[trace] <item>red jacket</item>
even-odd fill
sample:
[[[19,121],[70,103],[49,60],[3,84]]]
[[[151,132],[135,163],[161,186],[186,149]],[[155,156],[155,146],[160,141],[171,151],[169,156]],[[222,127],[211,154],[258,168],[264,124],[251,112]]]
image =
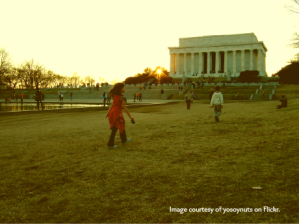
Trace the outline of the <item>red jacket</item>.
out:
[[[126,99],[125,98],[123,95],[114,95],[113,99],[113,103],[111,108],[108,114],[108,117],[110,125],[110,130],[114,126],[119,129],[120,133],[122,133],[125,127],[125,121],[122,112],[122,101]]]

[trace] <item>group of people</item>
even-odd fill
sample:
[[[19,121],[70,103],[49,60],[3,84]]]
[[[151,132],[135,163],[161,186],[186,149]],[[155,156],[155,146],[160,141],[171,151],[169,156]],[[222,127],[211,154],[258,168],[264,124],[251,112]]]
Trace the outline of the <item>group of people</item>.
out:
[[[138,90],[136,94],[134,92],[134,101],[132,102],[136,102],[136,97],[138,102],[138,100],[141,101],[142,101],[142,93],[140,92],[139,94]]]
[[[215,122],[219,122],[219,117],[221,113],[221,111],[223,107],[223,95],[220,91],[220,86],[216,85],[215,88],[216,92],[214,92],[212,88],[210,91],[210,96],[209,94],[210,102],[210,108],[214,108],[215,120]],[[195,95],[193,91],[192,95],[190,91],[189,90],[185,96],[185,99],[187,104],[187,108],[189,111],[191,103],[193,100]]]
[[[124,117],[122,113],[122,107],[125,111],[133,124],[135,123],[134,119],[130,114],[126,106],[126,99],[123,94],[125,91],[125,87],[124,83],[116,83],[110,91],[109,94],[113,95],[113,102],[110,106],[106,115],[109,121],[111,132],[111,134],[107,145],[109,149],[118,148],[114,144],[115,136],[118,129],[119,129],[121,141],[124,145],[132,140],[126,137],[125,126],[125,121]],[[223,95],[220,91],[220,86],[216,85],[215,88],[215,92],[211,88],[210,101],[210,108],[214,108],[214,116],[215,122],[219,122],[219,117],[221,114],[224,102]],[[192,100],[192,95],[189,90],[185,96],[187,105],[187,109],[190,109],[190,104]],[[276,108],[279,109],[283,107],[287,107],[287,100],[283,94],[280,102],[283,103]],[[134,102],[136,95],[138,94],[134,94]]]
[[[23,103],[23,98],[24,96],[22,92],[21,91],[20,95],[16,94],[14,90],[11,92],[11,97],[5,97],[5,103],[10,102],[12,101],[10,100],[14,100],[18,101],[19,96],[21,100],[21,103]]]

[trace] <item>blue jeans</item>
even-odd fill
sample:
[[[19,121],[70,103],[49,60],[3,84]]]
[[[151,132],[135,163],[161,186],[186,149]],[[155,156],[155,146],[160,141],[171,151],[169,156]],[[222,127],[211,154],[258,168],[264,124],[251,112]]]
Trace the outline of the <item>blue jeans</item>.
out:
[[[216,104],[218,105],[214,105],[214,109],[215,115],[216,117],[217,115],[218,119],[221,113],[221,108],[222,110],[221,105],[222,104]]]

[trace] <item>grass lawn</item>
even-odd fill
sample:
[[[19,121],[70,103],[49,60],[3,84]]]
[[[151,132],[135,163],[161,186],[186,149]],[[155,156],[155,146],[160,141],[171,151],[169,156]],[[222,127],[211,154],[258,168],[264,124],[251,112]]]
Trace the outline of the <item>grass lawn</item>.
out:
[[[184,102],[163,106],[132,108],[131,113],[137,124],[131,124],[125,112],[127,137],[133,140],[129,143],[122,146],[118,132],[116,139],[117,149],[107,149],[107,143],[110,133],[109,126],[105,111],[93,111],[61,113],[57,112],[16,113],[12,115],[0,115],[0,209],[0,222],[62,222],[66,223],[95,222],[168,222],[218,222],[276,222],[299,222],[299,155],[298,150],[299,128],[299,99],[289,99],[288,108],[276,110],[279,101],[261,102],[233,102],[225,104],[219,123],[214,122],[213,110],[205,102],[197,101],[191,105],[191,110],[187,110]],[[188,208],[218,208],[222,208],[219,212],[189,212]],[[187,208],[187,213],[170,212],[170,208]],[[279,208],[279,212],[264,212],[264,206]],[[224,213],[223,208],[243,208],[238,214],[235,209]]]

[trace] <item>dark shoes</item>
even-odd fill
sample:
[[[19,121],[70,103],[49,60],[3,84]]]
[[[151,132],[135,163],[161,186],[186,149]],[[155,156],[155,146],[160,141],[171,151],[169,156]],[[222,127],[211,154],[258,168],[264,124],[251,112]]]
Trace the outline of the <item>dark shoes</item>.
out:
[[[219,119],[216,115],[215,118],[215,122],[219,122]]]

